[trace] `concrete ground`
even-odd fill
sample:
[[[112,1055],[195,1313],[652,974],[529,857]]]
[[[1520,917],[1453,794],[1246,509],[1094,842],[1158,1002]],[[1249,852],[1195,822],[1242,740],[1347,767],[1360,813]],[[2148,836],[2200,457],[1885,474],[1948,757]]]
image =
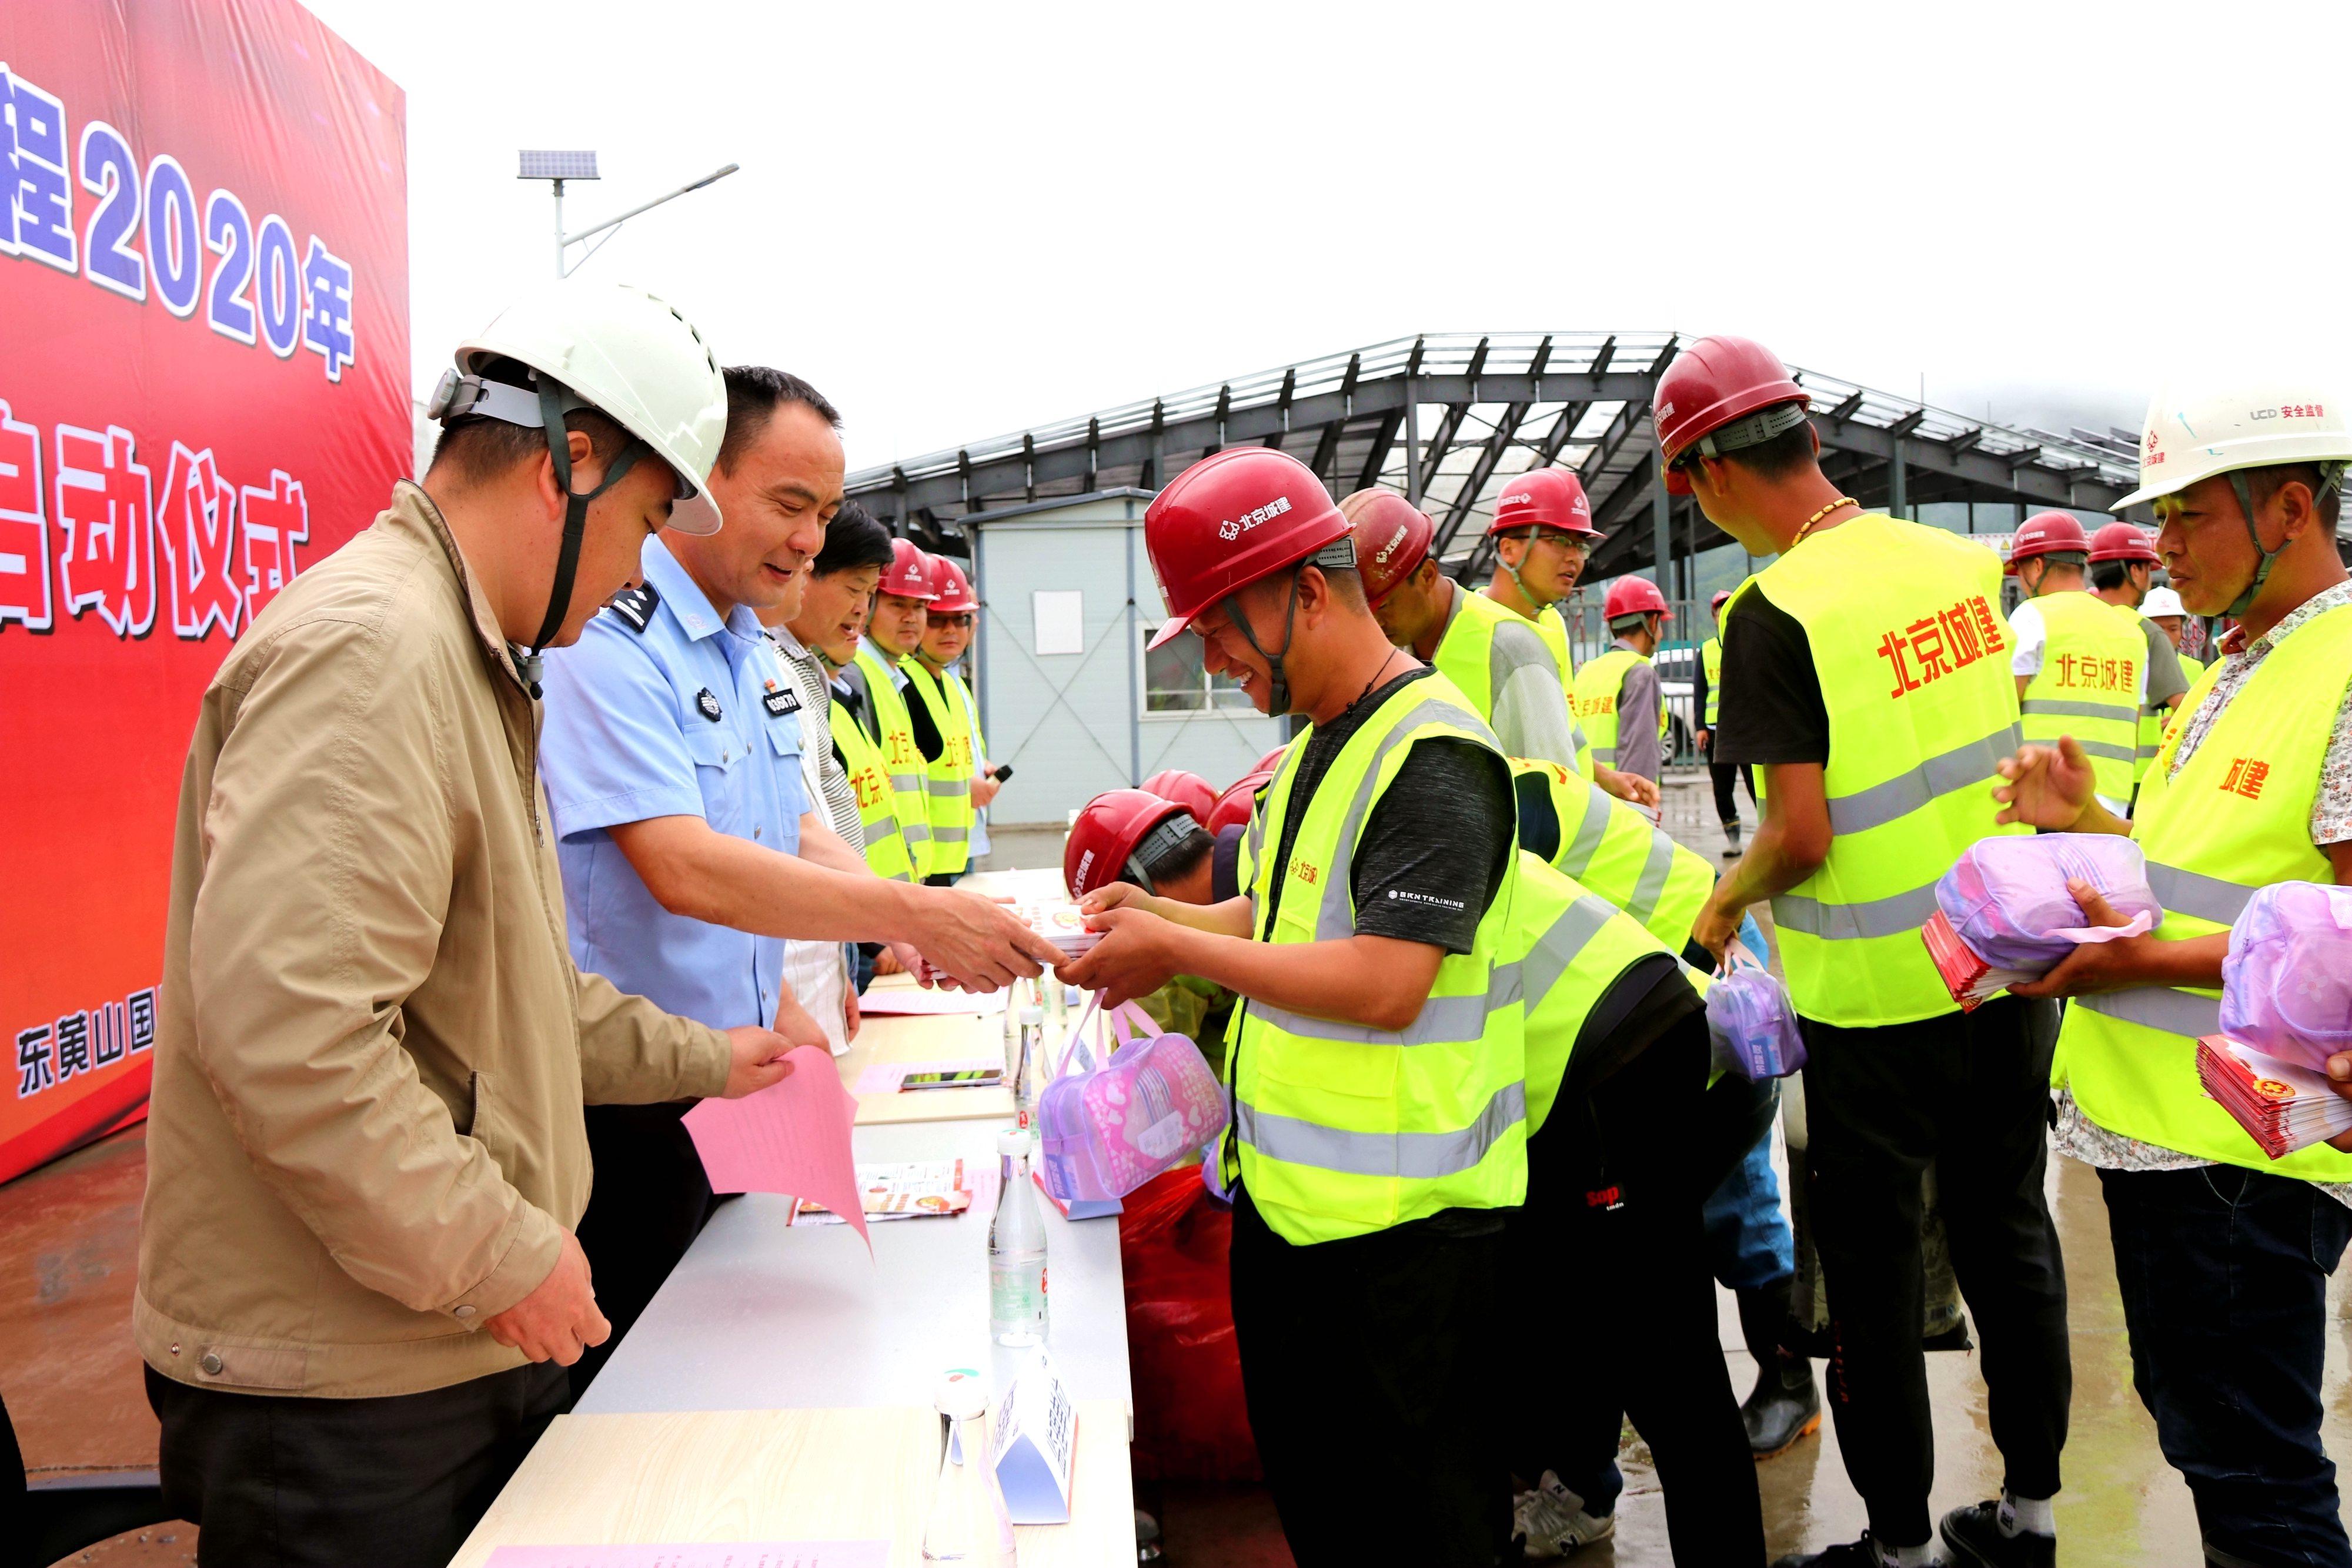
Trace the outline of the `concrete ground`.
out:
[[[0,1386],[34,1475],[141,1470],[153,1466],[156,1438],[128,1332],[143,1159],[143,1128],[135,1128],[0,1187]],[[2071,1281],[2074,1388],[2064,1490],[2059,1499],[2060,1563],[2069,1568],[2195,1568],[2200,1559],[2189,1495],[2158,1452],[2152,1425],[2135,1396],[2096,1177],[2071,1162],[2054,1161],[2049,1184]],[[1181,1568],[1286,1568],[1291,1561],[1261,1488],[1172,1485],[1141,1489],[1163,1519],[1168,1561]],[[1776,1552],[1816,1548],[1859,1533],[1864,1512],[1841,1464],[1833,1424],[1757,1469],[1770,1547]],[[1938,1511],[1994,1494],[2000,1463],[1988,1436],[1985,1387],[1974,1353],[1930,1355],[1938,1465],[1933,1504]],[[1576,1568],[1644,1567],[1670,1563],[1655,1471],[1634,1433],[1621,1458],[1629,1482],[1615,1538],[1576,1555]],[[2352,1323],[2340,1275],[2330,1295],[2326,1437],[2333,1452],[2352,1455]],[[194,1527],[167,1523],[105,1543],[68,1562],[144,1568],[193,1562]],[[1665,826],[1680,840],[1713,858],[1723,843],[1702,776],[1668,781]],[[1000,833],[990,867],[1059,864],[1059,832]],[[1755,1378],[1728,1293],[1722,1294],[1718,1333],[1736,1388],[1743,1395]],[[1362,1500],[1367,1531],[1379,1530],[1379,1499]]]

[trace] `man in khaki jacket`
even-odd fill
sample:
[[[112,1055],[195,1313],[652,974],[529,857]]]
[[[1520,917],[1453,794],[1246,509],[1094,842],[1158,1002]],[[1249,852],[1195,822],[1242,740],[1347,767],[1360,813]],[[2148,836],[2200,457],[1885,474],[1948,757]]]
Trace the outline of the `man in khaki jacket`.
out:
[[[565,1366],[607,1333],[572,1230],[591,1187],[582,1103],[746,1093],[780,1079],[786,1040],[762,1027],[720,1030],[670,1015],[572,966],[543,795],[535,783],[537,651],[566,643],[628,576],[652,531],[719,527],[705,486],[727,413],[719,369],[690,325],[642,290],[574,282],[511,308],[465,350],[433,407],[448,426],[423,487],[403,482],[374,525],[280,595],[238,643],[206,692],[184,774],[160,1012],[135,1328],[159,1419],[166,1499],[199,1526],[202,1563],[440,1564],[451,1554],[565,1396]]]

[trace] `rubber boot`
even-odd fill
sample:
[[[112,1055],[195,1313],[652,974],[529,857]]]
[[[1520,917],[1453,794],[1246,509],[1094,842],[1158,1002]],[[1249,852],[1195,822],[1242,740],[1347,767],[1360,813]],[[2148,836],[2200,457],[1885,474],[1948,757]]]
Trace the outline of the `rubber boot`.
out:
[[[1822,1417],[1820,1400],[1808,1359],[1783,1348],[1783,1330],[1789,1320],[1790,1281],[1785,1280],[1770,1287],[1736,1292],[1744,1339],[1759,1367],[1758,1382],[1740,1409],[1753,1457],[1760,1461],[1780,1455],[1819,1428]]]
[[[1727,842],[1723,853],[1725,859],[1738,858],[1742,852],[1741,845],[1742,825],[1737,819],[1721,824]]]

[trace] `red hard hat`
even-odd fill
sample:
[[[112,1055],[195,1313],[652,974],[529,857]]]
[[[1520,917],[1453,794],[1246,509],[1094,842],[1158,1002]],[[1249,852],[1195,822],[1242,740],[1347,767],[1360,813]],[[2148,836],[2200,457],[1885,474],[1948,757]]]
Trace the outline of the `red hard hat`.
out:
[[[1647,578],[1635,575],[1621,577],[1611,584],[1604,600],[1604,620],[1612,623],[1620,618],[1648,612],[1668,612],[1669,606],[1657,586]]]
[[[965,572],[952,559],[942,556],[928,557],[939,596],[928,606],[932,613],[959,613],[977,611],[978,603]]]
[[[1356,492],[1339,504],[1353,528],[1360,571],[1369,602],[1378,605],[1426,559],[1434,535],[1433,520],[1393,490],[1376,488]]]
[[[1144,780],[1140,788],[1144,791],[1181,806],[1197,821],[1204,824],[1213,809],[1217,799],[1213,787],[1198,775],[1183,769],[1164,769]]]
[[[1287,742],[1272,749],[1255,763],[1248,773],[1253,776],[1262,774],[1270,775],[1279,768],[1281,761],[1286,751]]]
[[[1732,423],[1780,404],[1795,402],[1799,418],[1811,399],[1774,353],[1753,340],[1708,336],[1682,350],[1659,380],[1654,393],[1654,417],[1667,490],[1674,495],[1690,494],[1689,480],[1674,466],[1685,452]],[[1744,434],[1753,438],[1701,447],[1706,456],[1759,442],[1794,426],[1774,418]]]
[[[2057,552],[2088,553],[2091,544],[2078,519],[2066,512],[2048,511],[2028,518],[2014,534],[2004,575],[2014,575],[2020,561]]]
[[[1204,825],[1213,836],[1219,834],[1228,826],[1245,825],[1253,810],[1255,797],[1273,778],[1272,770],[1253,771],[1234,783],[1216,802]]]
[[[1570,470],[1556,467],[1533,470],[1507,482],[1497,498],[1494,517],[1487,530],[1488,535],[1535,526],[1548,527],[1585,538],[1598,539],[1605,537],[1592,526],[1591,505],[1578,476]]]
[[[877,592],[930,601],[940,597],[940,591],[930,558],[909,539],[895,538],[892,541],[893,560],[878,580]]]
[[[1189,627],[1193,617],[1237,591],[1340,543],[1349,558],[1343,563],[1334,554],[1330,565],[1354,565],[1349,525],[1313,472],[1297,458],[1269,447],[1228,447],[1193,464],[1166,486],[1146,509],[1145,545],[1171,617],[1148,645],[1158,648]]]
[[[1712,597],[1710,601],[1710,611],[1719,611],[1731,596],[1731,591],[1717,591]]]
[[[2121,520],[2103,525],[2091,536],[2088,559],[2093,562],[2115,560],[2136,561],[2154,565],[2160,564],[2160,557],[2145,531],[2134,524]]]
[[[1071,828],[1065,848],[1065,880],[1073,899],[1140,870],[1130,865],[1139,847],[1159,830],[1172,821],[1183,831],[1199,831],[1187,810],[1175,802],[1139,789],[1118,789],[1097,795],[1084,807]]]

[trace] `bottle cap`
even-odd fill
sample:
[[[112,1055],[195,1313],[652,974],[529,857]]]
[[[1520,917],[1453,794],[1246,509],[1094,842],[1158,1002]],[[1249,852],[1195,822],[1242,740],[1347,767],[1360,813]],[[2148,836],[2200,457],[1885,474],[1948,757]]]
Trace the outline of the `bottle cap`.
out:
[[[1034,1002],[1024,1006],[1021,1010],[1020,1020],[1024,1027],[1036,1027],[1042,1024],[1044,1016],[1042,1009]]]
[[[996,1149],[999,1155],[1019,1155],[1027,1154],[1029,1145],[1028,1134],[1019,1126],[1002,1128],[996,1135]]]
[[[976,1371],[959,1368],[943,1373],[935,1391],[935,1407],[940,1415],[961,1420],[975,1419],[985,1414],[988,1402],[988,1390]]]

